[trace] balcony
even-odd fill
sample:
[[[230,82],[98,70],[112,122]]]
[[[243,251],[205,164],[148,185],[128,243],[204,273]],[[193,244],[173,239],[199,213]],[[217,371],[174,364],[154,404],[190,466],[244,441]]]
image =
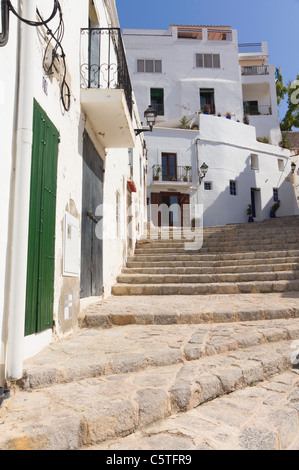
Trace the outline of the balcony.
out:
[[[192,168],[189,166],[175,166],[171,167],[164,165],[153,165],[151,172],[151,184],[160,187],[167,186],[167,188],[174,188],[183,187],[190,188],[192,185]]]
[[[243,76],[262,75],[269,75],[269,66],[267,65],[255,65],[253,66],[242,66],[241,69],[241,75]]]
[[[120,148],[135,147],[135,136],[132,118],[132,87],[126,60],[120,28],[86,28],[81,30],[81,67],[80,71],[81,83],[81,105],[99,140],[105,148]]]
[[[257,101],[246,101],[248,102],[243,102],[243,106],[244,114],[252,116],[256,116],[261,115],[265,116],[268,115],[272,115],[272,106],[270,105],[259,105]]]

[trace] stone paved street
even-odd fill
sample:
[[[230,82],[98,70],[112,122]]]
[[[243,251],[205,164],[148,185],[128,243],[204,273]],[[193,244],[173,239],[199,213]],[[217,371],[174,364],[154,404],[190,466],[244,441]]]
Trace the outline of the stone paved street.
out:
[[[0,449],[155,449],[159,450],[182,449],[289,449],[298,447],[299,428],[298,413],[298,370],[296,364],[299,336],[299,322],[298,293],[225,297],[188,298],[167,296],[127,298],[121,297],[107,299],[82,312],[82,328],[69,337],[54,343],[24,364],[24,375],[19,387],[12,387],[11,396],[0,410]],[[99,315],[102,326],[87,326],[91,313],[94,323]]]

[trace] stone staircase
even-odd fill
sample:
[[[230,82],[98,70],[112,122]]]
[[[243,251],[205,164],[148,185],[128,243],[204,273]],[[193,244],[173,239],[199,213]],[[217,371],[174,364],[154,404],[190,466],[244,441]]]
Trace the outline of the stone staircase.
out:
[[[112,290],[112,295],[198,295],[211,294],[263,293],[293,291],[299,289],[299,217],[283,217],[250,224],[231,225],[223,227],[212,227],[203,229],[203,244],[199,250],[186,249],[186,240],[178,239],[179,233],[175,228],[169,232],[162,229],[154,234],[159,238],[154,240],[146,238],[137,242],[135,256],[129,259],[126,267],[117,279],[117,283]]]
[[[296,274],[299,252],[297,237],[298,217],[261,223],[205,230],[204,252],[186,254],[182,252],[164,253],[167,243],[180,251],[181,240],[142,242],[137,245],[136,254],[120,277],[153,276],[163,277],[163,286],[168,286],[167,276],[195,276],[193,283],[189,279],[185,286],[210,286],[209,280],[198,280],[199,276],[217,276],[217,295],[182,295],[182,291],[175,290],[176,295],[158,295],[154,288],[162,283],[149,283],[145,295],[116,295],[92,305],[82,312],[80,327],[74,334],[52,344],[24,363],[23,378],[16,384],[8,384],[11,394],[0,409],[0,450],[105,450],[116,451],[121,450],[180,451],[212,449],[219,450],[299,450],[299,294]],[[221,275],[249,275],[253,274],[286,276],[278,279],[254,281],[248,280],[237,281],[221,279]],[[225,293],[218,287],[249,284],[271,284],[271,289],[247,289],[243,295],[239,289],[231,294]],[[258,232],[261,245],[259,253],[248,248]],[[183,284],[178,281],[168,285],[178,287]],[[225,254],[220,243],[228,243]],[[126,281],[125,286],[140,286]],[[124,286],[120,281],[115,288]]]

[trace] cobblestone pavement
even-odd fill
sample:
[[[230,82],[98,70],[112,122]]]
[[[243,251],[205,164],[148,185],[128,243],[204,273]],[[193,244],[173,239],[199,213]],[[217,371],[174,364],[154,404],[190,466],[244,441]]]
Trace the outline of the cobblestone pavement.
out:
[[[13,386],[10,400],[5,400],[0,412],[0,446],[1,450],[20,449],[38,450],[97,449],[154,449],[158,450],[215,449],[298,449],[299,425],[299,379],[297,366],[299,327],[298,293],[266,295],[219,296],[183,299],[182,297],[110,298],[87,309],[86,315],[92,314],[92,325],[99,315],[101,327],[84,326],[69,337],[55,342],[24,363],[24,376],[19,388]]]
[[[296,370],[277,375],[270,380],[219,398],[185,413],[176,414],[162,421],[138,431],[127,437],[106,442],[105,444],[91,447],[87,450],[171,450],[181,451],[192,450],[275,450],[279,449],[294,450],[299,450],[298,414],[299,410],[299,371]]]

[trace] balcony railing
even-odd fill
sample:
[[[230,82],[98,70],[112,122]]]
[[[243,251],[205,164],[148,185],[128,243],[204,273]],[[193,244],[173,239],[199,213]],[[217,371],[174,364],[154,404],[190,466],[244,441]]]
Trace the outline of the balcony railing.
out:
[[[252,116],[257,115],[272,115],[272,109],[271,105],[259,105],[245,104],[245,102],[243,106],[244,110],[244,114]]]
[[[269,75],[269,66],[267,65],[256,65],[254,66],[242,66],[241,69],[241,75],[245,76],[252,75]]]
[[[181,182],[192,183],[192,171],[191,167],[187,166],[177,166],[171,173],[165,168],[161,165],[153,165],[152,170],[152,181],[169,182]]]
[[[125,94],[128,107],[132,116],[132,87],[128,68],[120,28],[85,28],[81,30],[81,88],[106,89],[123,89]]]
[[[239,52],[240,53],[258,53],[262,52],[262,43],[241,43],[243,44],[238,44]]]

